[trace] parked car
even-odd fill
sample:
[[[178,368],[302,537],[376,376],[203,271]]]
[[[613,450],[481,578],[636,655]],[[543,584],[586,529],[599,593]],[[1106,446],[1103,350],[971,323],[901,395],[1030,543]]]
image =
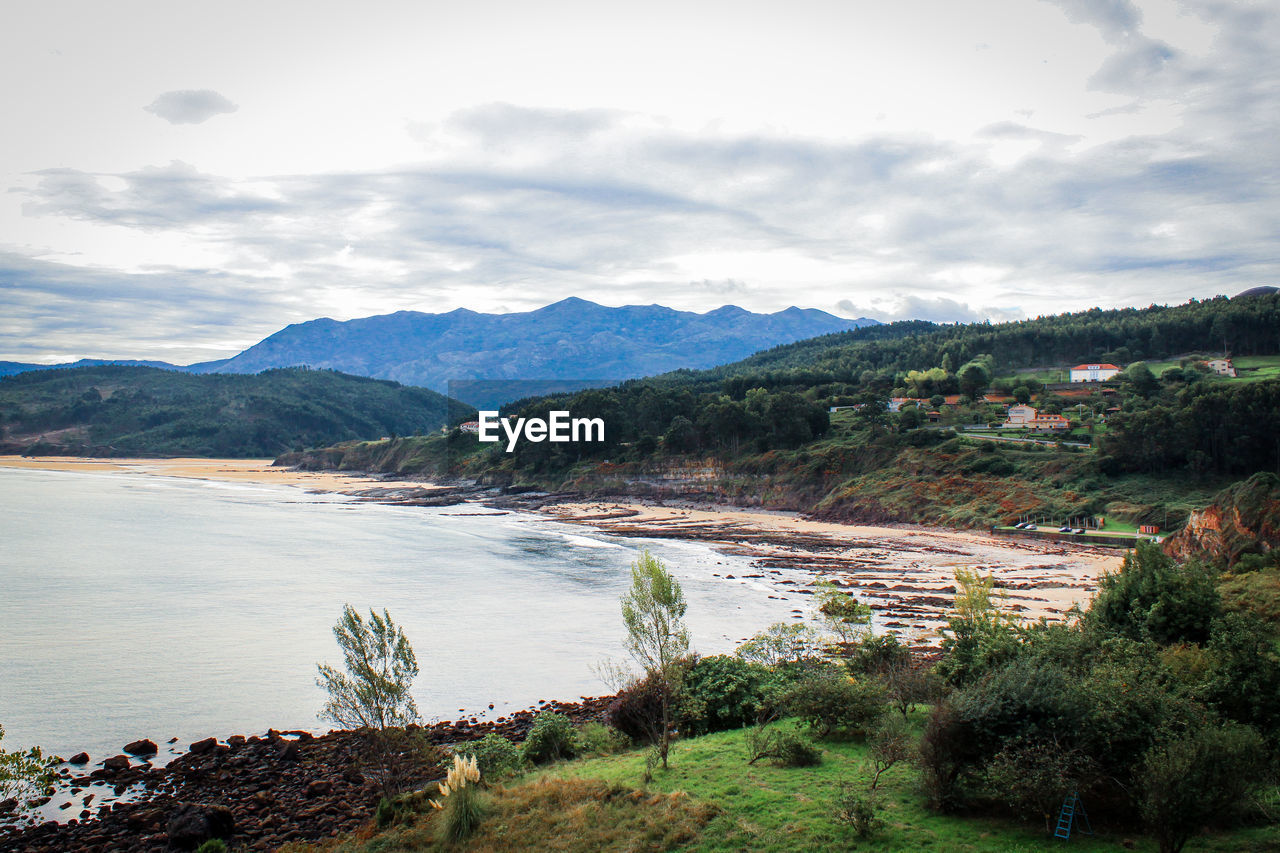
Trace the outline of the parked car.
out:
[[[1058,532],[1063,533],[1069,533],[1073,532],[1071,527],[1064,525],[1058,529]]]
[[[1083,528],[1077,528],[1072,531],[1074,534],[1081,535],[1085,534],[1087,531]]]

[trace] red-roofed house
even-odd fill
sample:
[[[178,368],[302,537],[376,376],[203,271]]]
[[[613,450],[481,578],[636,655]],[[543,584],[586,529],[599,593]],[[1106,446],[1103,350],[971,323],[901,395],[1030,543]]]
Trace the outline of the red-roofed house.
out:
[[[1071,383],[1086,382],[1100,382],[1110,379],[1119,373],[1121,368],[1112,364],[1081,364],[1070,369],[1070,379]]]
[[[1025,425],[1034,430],[1055,431],[1070,429],[1070,423],[1062,415],[1054,414],[1039,413]]]

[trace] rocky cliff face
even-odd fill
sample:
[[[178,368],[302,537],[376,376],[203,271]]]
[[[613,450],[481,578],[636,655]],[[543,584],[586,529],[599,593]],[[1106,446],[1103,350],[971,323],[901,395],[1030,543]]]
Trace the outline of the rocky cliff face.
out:
[[[1192,513],[1183,529],[1166,540],[1163,547],[1166,553],[1178,559],[1205,558],[1233,563],[1241,554],[1269,550],[1280,546],[1280,477],[1270,473],[1256,473],[1246,480],[1236,483],[1219,493],[1208,507]]]

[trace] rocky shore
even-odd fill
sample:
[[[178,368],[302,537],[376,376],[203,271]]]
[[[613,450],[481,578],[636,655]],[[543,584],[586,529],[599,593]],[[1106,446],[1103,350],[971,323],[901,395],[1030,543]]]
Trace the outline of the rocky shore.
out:
[[[69,821],[21,822],[13,811],[0,813],[0,853],[152,853],[193,849],[212,834],[227,830],[239,850],[271,850],[291,841],[313,842],[351,831],[370,818],[381,796],[378,786],[363,775],[360,759],[365,735],[349,730],[320,735],[272,730],[261,736],[232,736],[221,742],[211,738],[190,744],[188,751],[165,766],[154,766],[148,759],[156,753],[155,743],[140,740],[125,747],[136,755],[110,756],[88,771],[87,756],[74,756],[82,764],[65,763],[57,769],[57,787],[73,796]],[[602,718],[611,696],[568,703],[552,702],[490,722],[472,719],[432,724],[418,729],[433,744],[444,746],[472,741],[492,732],[518,742],[524,738],[537,712],[547,710],[566,714],[577,724]],[[102,805],[102,790],[119,798]],[[444,777],[443,768],[427,777]]]

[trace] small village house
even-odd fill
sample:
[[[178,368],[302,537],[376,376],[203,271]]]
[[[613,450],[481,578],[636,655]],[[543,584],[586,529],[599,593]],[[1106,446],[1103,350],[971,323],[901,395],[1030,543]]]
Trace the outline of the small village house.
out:
[[[1027,426],[1037,415],[1037,411],[1034,407],[1024,404],[1012,406],[1007,410],[1006,421],[1001,425],[1005,428],[1022,428]]]
[[[1113,364],[1103,363],[1099,364],[1081,364],[1070,368],[1070,382],[1074,383],[1107,381],[1115,376],[1120,372],[1121,368]]]
[[[1230,358],[1223,358],[1219,359],[1213,359],[1206,361],[1206,364],[1213,373],[1224,376],[1233,377],[1237,376],[1236,370]]]
[[[1070,429],[1070,423],[1066,418],[1058,414],[1046,414],[1042,413],[1037,415],[1025,425],[1031,429],[1043,431],[1064,431]]]

